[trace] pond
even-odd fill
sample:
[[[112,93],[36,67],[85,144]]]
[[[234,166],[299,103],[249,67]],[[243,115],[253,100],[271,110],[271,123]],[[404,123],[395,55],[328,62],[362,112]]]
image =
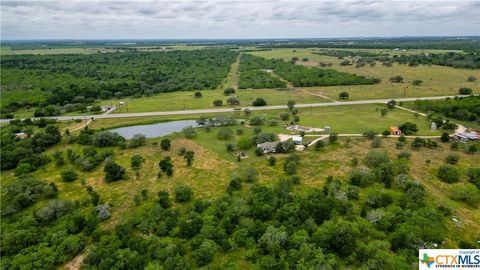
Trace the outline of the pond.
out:
[[[154,124],[142,125],[138,125],[119,128],[108,130],[117,133],[127,139],[131,139],[135,134],[142,134],[149,138],[158,137],[168,135],[172,133],[181,131],[183,128],[191,126],[194,127],[199,127],[195,120],[180,120],[178,121],[174,121],[158,123]]]

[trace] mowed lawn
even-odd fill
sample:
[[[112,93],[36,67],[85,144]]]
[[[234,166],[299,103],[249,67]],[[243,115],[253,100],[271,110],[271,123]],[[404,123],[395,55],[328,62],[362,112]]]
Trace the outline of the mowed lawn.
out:
[[[425,65],[421,65],[416,67],[395,64],[391,67],[385,67],[379,62],[373,67],[367,65],[363,67],[357,68],[353,65],[347,66],[340,66],[340,62],[344,60],[328,56],[313,54],[320,49],[275,49],[271,51],[264,51],[252,52],[251,54],[262,57],[269,58],[281,58],[288,61],[295,57],[300,59],[299,64],[320,68],[318,62],[331,63],[334,65],[330,68],[340,71],[367,76],[381,78],[381,83],[373,85],[345,86],[311,87],[302,88],[303,90],[318,94],[322,94],[334,99],[338,99],[338,94],[343,91],[347,91],[350,95],[349,100],[378,99],[409,97],[437,96],[442,95],[453,95],[458,94],[459,87],[468,87],[473,89],[475,93],[480,93],[480,82],[467,82],[468,76],[475,76],[480,79],[480,73],[478,70],[460,69],[434,65],[429,66]],[[403,51],[382,50],[391,53],[402,54],[411,53],[430,53],[434,52],[443,53],[446,51],[422,50]],[[388,79],[398,75],[404,77],[404,83],[391,83]],[[412,86],[412,80],[423,80],[422,86]],[[308,58],[308,62],[302,62],[302,58]],[[364,50],[361,51],[368,51],[377,52],[380,50]]]

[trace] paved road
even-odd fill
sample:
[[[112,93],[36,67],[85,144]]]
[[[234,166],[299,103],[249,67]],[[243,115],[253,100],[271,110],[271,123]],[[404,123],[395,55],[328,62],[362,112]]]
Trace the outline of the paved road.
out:
[[[138,113],[127,113],[92,115],[64,116],[50,117],[61,121],[65,121],[77,119],[89,119],[93,116],[96,119],[125,118],[138,117],[157,116],[180,115],[215,113],[233,112],[235,110],[231,108],[216,108],[212,109],[201,109],[193,110],[171,111],[146,112]],[[377,99],[375,100],[364,100],[356,101],[334,102],[316,103],[306,104],[298,104],[294,106],[297,108],[324,107],[333,106],[357,105],[366,104],[386,103],[393,99]],[[402,98],[395,99],[397,102],[421,100],[437,100],[456,97],[457,96],[435,96],[433,97],[424,97]],[[245,107],[241,109],[247,108],[253,111],[262,110],[268,110],[287,109],[287,105],[272,105],[274,106],[251,107]],[[0,119],[0,123],[8,122],[11,120],[5,119]],[[466,97],[469,95],[458,95],[458,97]]]

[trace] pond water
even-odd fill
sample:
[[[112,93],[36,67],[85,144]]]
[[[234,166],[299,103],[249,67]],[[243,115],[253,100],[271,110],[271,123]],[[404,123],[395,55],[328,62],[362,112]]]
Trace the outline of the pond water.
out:
[[[119,128],[108,130],[117,133],[127,139],[131,139],[135,134],[142,134],[149,138],[158,137],[168,135],[172,133],[181,131],[183,128],[191,126],[194,127],[199,127],[195,120],[180,120],[178,121],[174,121],[158,123],[154,124],[142,125],[138,125]]]

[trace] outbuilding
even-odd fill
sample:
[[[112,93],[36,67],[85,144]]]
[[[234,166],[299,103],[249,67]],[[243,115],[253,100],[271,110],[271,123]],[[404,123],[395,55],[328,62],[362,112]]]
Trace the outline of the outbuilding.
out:
[[[402,135],[402,131],[397,127],[390,127],[389,130],[391,135],[396,135],[400,136]]]
[[[454,140],[455,139],[463,141],[476,141],[480,139],[480,137],[478,133],[474,132],[460,132],[453,135]]]

